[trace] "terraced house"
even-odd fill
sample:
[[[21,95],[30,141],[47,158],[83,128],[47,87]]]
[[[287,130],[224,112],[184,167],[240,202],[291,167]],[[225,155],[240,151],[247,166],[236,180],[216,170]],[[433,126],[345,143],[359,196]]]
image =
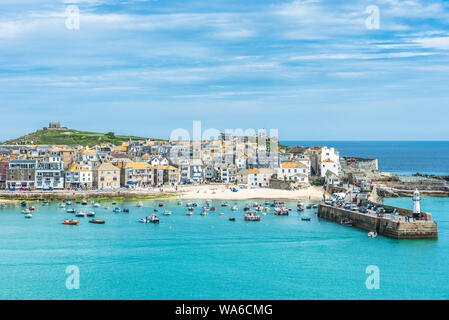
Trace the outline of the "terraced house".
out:
[[[120,169],[108,162],[104,162],[93,169],[93,187],[97,189],[116,189],[120,188]]]
[[[176,185],[180,182],[180,177],[178,168],[171,166],[167,165],[169,166],[157,166],[153,167],[154,171],[154,184],[157,185],[162,185],[167,184],[172,185]]]
[[[27,189],[35,187],[36,161],[34,160],[11,160],[8,164],[6,171],[6,181],[5,185],[7,189],[16,189],[25,188]]]
[[[35,179],[36,183],[35,185],[36,189],[64,189],[64,165],[62,159],[56,153],[52,153],[50,157],[42,161],[38,162],[35,173],[36,177]]]
[[[122,186],[127,186],[132,188],[135,187],[147,187],[153,185],[153,169],[151,165],[145,162],[130,162],[125,164],[122,168],[121,182]]]
[[[91,188],[92,186],[93,177],[92,172],[88,166],[80,164],[74,163],[66,172],[66,183],[65,181],[66,188]]]

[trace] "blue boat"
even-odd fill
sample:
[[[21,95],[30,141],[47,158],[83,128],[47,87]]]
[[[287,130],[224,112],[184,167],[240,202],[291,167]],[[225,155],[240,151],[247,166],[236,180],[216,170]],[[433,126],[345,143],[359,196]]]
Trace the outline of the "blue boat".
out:
[[[26,201],[22,201],[21,204],[22,207],[28,206],[27,205]]]

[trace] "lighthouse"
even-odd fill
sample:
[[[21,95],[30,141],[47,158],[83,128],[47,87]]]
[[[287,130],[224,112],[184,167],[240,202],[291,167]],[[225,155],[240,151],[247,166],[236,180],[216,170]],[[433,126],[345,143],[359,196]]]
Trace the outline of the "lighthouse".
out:
[[[420,200],[421,200],[419,191],[416,189],[413,196],[413,200],[414,206],[413,213],[415,214],[419,214],[421,213],[420,204]]]

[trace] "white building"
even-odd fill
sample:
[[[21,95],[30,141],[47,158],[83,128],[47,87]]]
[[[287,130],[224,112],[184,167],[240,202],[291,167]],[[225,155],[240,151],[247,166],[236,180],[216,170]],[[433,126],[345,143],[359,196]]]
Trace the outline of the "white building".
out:
[[[248,177],[247,182],[248,185],[254,187],[268,187],[269,185],[270,179],[274,172],[272,169],[267,168],[265,169],[249,169]]]
[[[320,175],[321,177],[325,177],[327,171],[331,171],[333,173],[337,176],[341,175],[340,174],[341,169],[340,164],[340,159],[339,152],[332,148],[323,147],[321,151],[320,158],[319,157]]]
[[[293,180],[297,182],[304,183],[309,183],[310,169],[310,161],[294,161],[292,162],[283,162],[277,170],[277,176],[279,180],[289,180],[287,181]]]
[[[82,165],[83,164],[74,163],[66,172],[66,183],[65,183],[67,188],[72,187],[78,188],[82,187],[86,187],[88,188],[92,187],[93,178],[93,174],[90,166]]]
[[[36,184],[35,182],[36,189],[64,189],[64,164],[62,160],[59,156],[53,155],[46,160],[38,162],[36,169],[35,176]]]

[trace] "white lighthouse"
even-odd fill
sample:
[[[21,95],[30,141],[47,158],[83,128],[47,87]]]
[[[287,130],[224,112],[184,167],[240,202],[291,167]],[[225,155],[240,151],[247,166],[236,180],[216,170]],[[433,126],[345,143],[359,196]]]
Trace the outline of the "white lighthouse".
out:
[[[421,212],[420,205],[420,194],[418,190],[416,189],[413,196],[413,200],[414,206],[413,213],[418,214],[422,213]]]

